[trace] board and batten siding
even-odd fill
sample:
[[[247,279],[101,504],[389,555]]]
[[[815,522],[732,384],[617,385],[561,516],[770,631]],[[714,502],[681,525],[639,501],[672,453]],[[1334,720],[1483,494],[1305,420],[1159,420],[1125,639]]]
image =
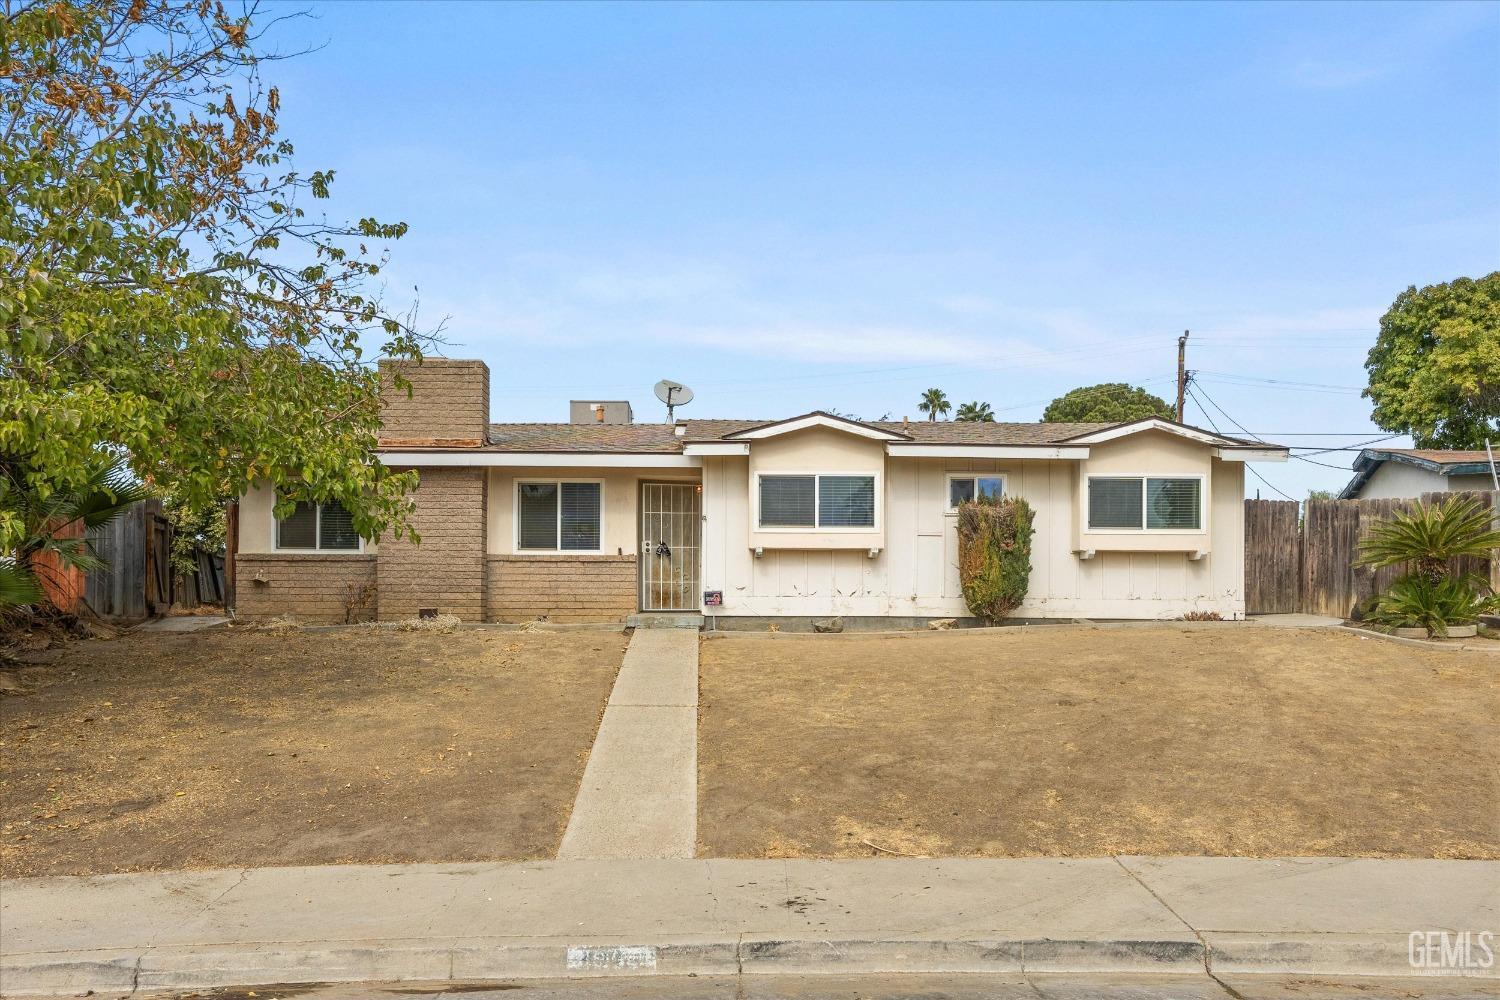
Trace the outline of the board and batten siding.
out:
[[[1016,617],[1174,618],[1190,611],[1215,611],[1227,619],[1243,617],[1243,464],[1209,459],[1204,448],[1204,471],[1210,473],[1204,513],[1211,530],[1211,552],[1194,561],[1186,552],[1099,551],[1089,560],[1074,553],[1075,519],[1081,471],[1077,462],[888,458],[883,495],[886,546],[872,559],[866,551],[766,550],[758,560],[750,547],[749,464],[741,457],[704,458],[704,588],[723,591],[724,607],[705,611],[730,616],[969,616],[959,583],[956,520],[947,510],[949,474],[997,474],[1005,476],[1007,492],[1026,498],[1035,511],[1031,582],[1027,599],[1016,612]]]

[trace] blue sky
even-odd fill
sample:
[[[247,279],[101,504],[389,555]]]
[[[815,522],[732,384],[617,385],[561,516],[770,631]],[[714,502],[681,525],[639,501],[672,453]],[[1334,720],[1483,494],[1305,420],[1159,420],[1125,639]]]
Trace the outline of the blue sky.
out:
[[[1035,420],[1049,398],[1077,385],[1125,380],[1171,396],[1177,334],[1191,328],[1189,359],[1204,393],[1252,433],[1379,432],[1369,422],[1362,363],[1383,311],[1404,287],[1487,273],[1500,266],[1500,4],[1456,5],[536,5],[327,3],[272,36],[283,48],[322,47],[265,71],[283,92],[282,125],[302,169],[337,169],[332,213],[408,221],[411,235],[394,245],[388,299],[402,305],[418,288],[425,321],[448,317],[449,354],[490,363],[494,420],[566,420],[568,398],[630,398],[640,420],[664,417],[649,387],[662,376],[688,383],[699,395],[683,415],[770,418],[818,408],[916,419],[920,390],[938,385],[955,401],[988,400],[1003,420]],[[1348,472],[1299,461],[1257,469],[1288,495],[1343,485]],[[1232,429],[1223,413],[1189,404],[1189,421]],[[1283,437],[1295,445],[1345,446],[1361,437]],[[1347,469],[1350,453],[1312,456]]]

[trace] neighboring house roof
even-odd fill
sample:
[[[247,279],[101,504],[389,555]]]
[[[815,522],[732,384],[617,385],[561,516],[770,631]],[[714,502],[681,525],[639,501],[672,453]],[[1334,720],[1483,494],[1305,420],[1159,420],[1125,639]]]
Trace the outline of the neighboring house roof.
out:
[[[1277,449],[1281,446],[1231,437],[1169,421],[1151,419],[1121,423],[966,422],[950,421],[855,421],[818,411],[783,420],[728,419],[684,419],[677,424],[515,423],[490,424],[486,451],[520,453],[680,454],[685,444],[737,440],[811,426],[847,426],[851,433],[917,445],[1055,446],[1066,443],[1087,443],[1090,438],[1106,439],[1146,430],[1161,430],[1228,447]]]
[[[1354,476],[1339,494],[1339,499],[1355,498],[1377,469],[1388,460],[1416,467],[1440,476],[1488,474],[1491,470],[1490,458],[1484,450],[1398,449],[1363,449],[1353,463]]]

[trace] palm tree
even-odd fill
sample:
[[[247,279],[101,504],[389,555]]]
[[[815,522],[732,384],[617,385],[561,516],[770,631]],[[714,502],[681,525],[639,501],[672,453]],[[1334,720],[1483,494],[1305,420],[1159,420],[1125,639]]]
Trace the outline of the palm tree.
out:
[[[942,389],[932,388],[925,391],[918,406],[919,411],[927,413],[929,421],[937,421],[939,414],[946,415],[951,409],[951,405]]]
[[[0,607],[37,601],[40,596],[38,556],[50,552],[59,567],[90,571],[106,565],[94,552],[87,537],[59,537],[60,530],[79,521],[85,529],[101,526],[124,513],[129,507],[151,495],[151,489],[134,478],[121,458],[104,459],[86,481],[75,487],[42,495],[25,481],[24,475],[14,466],[0,480],[0,507],[14,512],[23,530],[14,551],[0,560]]]
[[[1366,539],[1361,542],[1359,564],[1378,568],[1411,561],[1416,572],[1435,585],[1446,575],[1448,559],[1464,556],[1487,558],[1500,544],[1500,531],[1492,530],[1492,511],[1475,497],[1459,495],[1433,504],[1418,502],[1412,510],[1396,512],[1388,519],[1376,524]]]
[[[957,422],[973,422],[994,423],[995,419],[989,403],[985,402],[974,401],[960,405],[955,418]]]

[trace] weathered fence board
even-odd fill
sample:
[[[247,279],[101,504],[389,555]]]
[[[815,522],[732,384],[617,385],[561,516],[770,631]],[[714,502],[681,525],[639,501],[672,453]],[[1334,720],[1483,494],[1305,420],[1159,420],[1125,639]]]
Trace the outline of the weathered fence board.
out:
[[[1299,505],[1296,501],[1246,500],[1245,505],[1245,591],[1247,612],[1260,614],[1290,613],[1299,611],[1301,538],[1299,527]]]
[[[1276,613],[1297,612],[1347,617],[1363,602],[1385,590],[1394,580],[1410,570],[1405,564],[1375,570],[1357,565],[1360,541],[1380,522],[1420,501],[1427,503],[1449,501],[1456,493],[1427,493],[1416,499],[1310,500],[1304,506],[1299,524],[1295,501],[1245,500],[1245,590],[1248,613]],[[1454,560],[1449,569],[1456,573],[1474,573],[1491,580],[1492,586],[1500,587],[1500,551],[1489,559],[1469,558]],[[1500,491],[1471,493],[1495,510],[1495,523],[1500,527]]]
[[[90,609],[101,617],[119,619],[138,619],[147,617],[150,612],[147,590],[146,557],[148,542],[148,523],[159,506],[158,501],[146,501],[134,506],[118,517],[88,532],[91,548],[106,564],[105,568],[87,574],[85,599]]]

